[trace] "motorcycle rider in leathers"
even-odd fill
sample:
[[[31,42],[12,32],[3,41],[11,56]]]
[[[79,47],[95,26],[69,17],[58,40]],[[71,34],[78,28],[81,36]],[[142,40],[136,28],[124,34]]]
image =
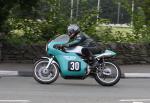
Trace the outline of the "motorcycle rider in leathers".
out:
[[[81,51],[82,55],[88,60],[91,66],[89,67],[92,69],[99,65],[97,61],[95,59],[93,54],[96,54],[101,52],[101,50],[97,43],[91,38],[80,30],[79,26],[76,25],[76,24],[73,24],[69,25],[67,29],[69,37],[70,37],[71,40],[72,41],[66,44],[60,46],[62,47],[69,48],[77,46],[81,46],[83,47]]]

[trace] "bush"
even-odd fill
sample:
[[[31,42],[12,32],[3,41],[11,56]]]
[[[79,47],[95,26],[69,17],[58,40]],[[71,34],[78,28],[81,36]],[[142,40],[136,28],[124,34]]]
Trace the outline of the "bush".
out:
[[[47,20],[40,20],[24,19],[9,18],[7,22],[7,26],[8,25],[10,30],[7,36],[5,36],[7,41],[11,43],[18,44],[28,44],[37,43],[41,43],[45,42],[51,38],[59,32],[59,33],[63,33],[64,32],[66,28],[63,26],[62,25],[61,29],[56,25],[55,21]],[[59,22],[61,26],[62,23]]]
[[[115,42],[130,43],[150,42],[150,30],[148,30],[148,27],[146,27],[139,30],[141,30],[139,34],[138,32],[138,35],[135,34],[134,29],[130,28],[116,27],[112,27],[101,26],[97,27],[97,32],[95,36],[92,36],[99,41],[106,43],[111,42]]]
[[[7,37],[8,41],[8,42],[17,43],[27,43],[38,42],[39,39],[41,39],[42,32],[41,27],[43,23],[44,22],[40,22],[29,19],[17,19],[12,18],[8,19],[7,23],[8,23],[10,30],[10,32],[9,32]]]

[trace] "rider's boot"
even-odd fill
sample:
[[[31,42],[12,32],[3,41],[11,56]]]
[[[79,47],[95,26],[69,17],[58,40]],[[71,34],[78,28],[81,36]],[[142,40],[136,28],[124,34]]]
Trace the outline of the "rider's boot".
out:
[[[90,65],[90,69],[92,69],[92,70],[99,66],[99,62],[93,57],[90,57],[89,60],[91,64]]]

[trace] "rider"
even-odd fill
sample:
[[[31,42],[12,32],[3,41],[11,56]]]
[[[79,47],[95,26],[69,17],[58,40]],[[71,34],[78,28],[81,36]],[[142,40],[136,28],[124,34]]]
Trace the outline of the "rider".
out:
[[[66,44],[62,45],[62,47],[70,48],[71,47],[80,46],[84,47],[81,49],[81,54],[86,57],[91,64],[91,68],[96,68],[94,67],[98,66],[98,64],[95,59],[93,55],[93,54],[100,53],[101,50],[100,49],[98,45],[95,41],[80,30],[79,26],[77,26],[76,24],[72,24],[68,26],[67,31],[68,29],[68,34],[71,40],[72,41]]]

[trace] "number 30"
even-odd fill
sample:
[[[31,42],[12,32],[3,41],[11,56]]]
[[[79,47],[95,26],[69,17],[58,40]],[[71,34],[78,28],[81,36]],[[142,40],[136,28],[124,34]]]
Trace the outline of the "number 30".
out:
[[[80,65],[79,62],[70,62],[71,66],[70,70],[74,71],[78,71],[80,69]]]

